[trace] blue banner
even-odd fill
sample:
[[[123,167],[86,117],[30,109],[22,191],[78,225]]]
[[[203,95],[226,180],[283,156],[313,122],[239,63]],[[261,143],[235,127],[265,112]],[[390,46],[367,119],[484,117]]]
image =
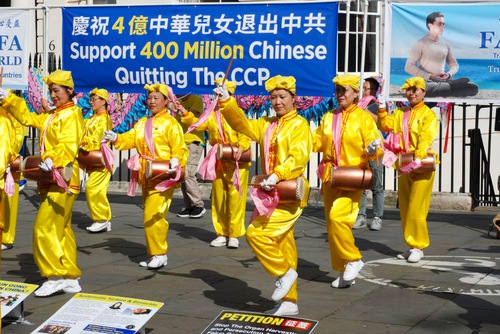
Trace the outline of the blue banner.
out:
[[[232,58],[232,66],[228,73],[228,79],[237,82],[237,94],[265,94],[264,84],[267,79],[275,75],[293,75],[297,80],[297,95],[331,96],[333,91],[333,79],[336,69],[338,10],[338,2],[313,3],[249,4],[214,4],[143,6],[116,6],[63,8],[63,69],[72,71],[77,91],[84,91],[99,87],[115,92],[144,92],[143,85],[158,82],[170,85],[177,94],[193,93],[206,94],[212,92],[215,79],[223,77]]]
[[[427,84],[427,100],[454,102],[467,101],[482,101],[489,102],[500,101],[500,4],[458,3],[438,3],[434,4],[392,4],[391,9],[392,16],[390,52],[385,53],[391,58],[385,58],[386,65],[390,65],[390,97],[395,98],[404,98],[404,93],[400,88],[407,78],[415,76],[423,77]]]

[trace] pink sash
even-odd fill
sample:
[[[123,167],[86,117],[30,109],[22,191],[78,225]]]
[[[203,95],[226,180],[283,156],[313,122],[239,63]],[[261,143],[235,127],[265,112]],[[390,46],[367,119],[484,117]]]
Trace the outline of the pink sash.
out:
[[[255,208],[251,216],[250,221],[251,223],[257,216],[262,215],[268,218],[272,215],[279,202],[279,195],[275,188],[270,192],[265,191],[260,187],[252,187],[250,190],[250,194],[253,201],[255,205]],[[270,124],[267,128],[264,135],[264,157],[266,175],[270,173],[268,159],[268,155],[272,133],[278,122],[277,116]]]
[[[6,174],[5,181],[4,190],[6,194],[10,197],[14,194],[15,190],[15,184],[14,179],[12,173],[9,168],[9,172]]]
[[[56,181],[56,184],[63,189],[66,193],[70,193],[67,183],[55,167],[51,171],[53,180]],[[54,112],[50,117],[43,132],[41,147],[41,153],[42,157],[45,152],[46,151],[45,146],[46,133],[52,121],[55,117],[57,114]]]
[[[212,146],[212,147],[200,166],[199,171],[200,177],[205,180],[215,180],[216,176],[215,168],[217,157],[216,159],[217,149],[217,145]]]
[[[138,172],[140,169],[140,160],[141,154],[137,153],[129,159],[126,163],[127,167],[131,170],[131,174],[128,191],[127,190],[127,195],[131,197],[134,197],[136,192],[136,188],[138,179]]]
[[[181,176],[180,166],[176,166],[175,168],[176,170],[176,174],[175,178],[165,180],[159,183],[155,186],[155,189],[162,192],[165,191],[174,185],[178,182]]]
[[[342,130],[342,113],[340,108],[334,112],[332,126],[332,138],[334,146],[335,154],[335,166],[340,166],[340,161],[341,161],[340,157],[341,149],[341,138],[340,138]]]
[[[114,167],[115,157],[114,153],[108,145],[107,145],[109,141],[105,139],[104,138],[101,142],[101,150],[103,157],[104,162],[106,167],[108,171],[112,172]]]
[[[219,96],[217,95],[213,102],[208,106],[200,116],[197,122],[196,122],[188,127],[186,134],[192,131],[202,124],[205,123],[210,116],[217,105],[218,104]]]
[[[377,100],[374,96],[370,95],[366,96],[360,99],[357,105],[362,109],[366,109],[367,106],[373,101],[377,101]]]

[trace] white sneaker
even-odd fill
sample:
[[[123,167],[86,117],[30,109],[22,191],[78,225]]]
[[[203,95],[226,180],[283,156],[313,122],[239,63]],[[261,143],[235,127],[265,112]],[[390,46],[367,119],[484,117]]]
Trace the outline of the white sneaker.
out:
[[[402,253],[397,255],[398,260],[399,259],[403,259],[408,260],[408,262],[417,262],[421,259],[424,258],[424,254],[422,250],[414,249],[410,249]],[[414,252],[419,255],[414,255],[411,261],[410,260],[411,257]],[[416,260],[418,256],[421,256],[417,259],[419,260]]]
[[[358,216],[355,223],[352,228],[355,229],[360,229],[365,227],[366,225],[366,217],[364,216]]]
[[[65,279],[61,278],[62,277],[58,277],[56,278],[50,278],[45,282],[34,292],[35,296],[40,297],[46,297],[52,295],[56,293],[64,290],[66,284],[65,283]]]
[[[215,247],[223,247],[227,245],[227,237],[223,236],[218,236],[217,238],[213,240],[210,244],[210,246]]]
[[[273,301],[278,301],[284,298],[291,288],[293,284],[296,280],[298,276],[297,272],[294,269],[290,268],[285,274],[285,275],[278,279],[275,284],[276,288],[272,296]]]
[[[344,280],[342,275],[335,280],[331,283],[331,286],[334,288],[349,288],[350,286],[355,284],[355,280],[350,281],[346,281]]]
[[[239,246],[239,240],[236,238],[234,238],[230,237],[227,243],[227,247],[233,249],[237,249]]]
[[[374,217],[369,226],[369,229],[373,231],[377,231],[381,230],[382,226],[382,222],[381,218],[377,217]]]
[[[299,313],[297,304],[288,301],[284,301],[272,310],[268,312],[266,312],[266,314],[278,316],[291,316],[296,315]]]
[[[364,263],[360,260],[352,262],[348,262],[345,267],[345,270],[342,277],[344,281],[351,281],[355,279],[360,271],[364,265]]]
[[[167,261],[168,261],[167,255],[156,255],[151,257],[148,261],[143,261],[138,264],[142,267],[146,267],[150,269],[157,269],[167,265]]]
[[[13,245],[11,244],[2,244],[1,247],[2,252],[4,250],[12,249],[13,247]]]
[[[65,283],[64,292],[69,293],[77,293],[81,291],[82,290],[80,285],[78,281],[78,279],[65,279]]]
[[[111,222],[109,221],[105,221],[107,222],[98,223],[100,222],[94,222],[91,226],[86,228],[87,230],[87,231],[95,233],[97,232],[106,231],[111,231]]]
[[[414,249],[410,249],[410,254],[407,260],[408,262],[415,263],[419,262],[424,256],[423,251],[419,249],[413,248]]]

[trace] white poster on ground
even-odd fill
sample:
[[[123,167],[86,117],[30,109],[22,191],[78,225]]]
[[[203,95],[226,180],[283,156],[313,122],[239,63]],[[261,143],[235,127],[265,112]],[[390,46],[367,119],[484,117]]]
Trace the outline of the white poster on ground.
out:
[[[21,304],[32,292],[38,288],[38,285],[7,281],[0,280],[0,288],[1,310],[1,315],[3,319],[6,316],[13,310]]]
[[[163,303],[153,301],[123,297],[84,293],[78,293],[32,333],[56,333],[61,334],[92,333],[109,333],[132,334],[140,330],[146,323],[163,305]]]

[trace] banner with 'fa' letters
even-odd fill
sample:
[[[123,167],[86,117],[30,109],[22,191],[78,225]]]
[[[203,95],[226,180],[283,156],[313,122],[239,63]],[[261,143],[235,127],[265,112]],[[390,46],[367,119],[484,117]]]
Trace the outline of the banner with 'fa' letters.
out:
[[[27,89],[28,83],[28,71],[29,67],[28,60],[28,42],[29,12],[25,10],[12,10],[4,7],[0,13],[0,68],[2,87],[6,89],[23,90]]]
[[[313,3],[249,4],[205,4],[187,5],[77,7],[63,9],[63,69],[72,71],[76,90],[83,91],[101,87],[113,92],[144,92],[144,84],[163,83],[172,87],[175,93],[211,94],[216,80],[228,73],[227,79],[237,83],[237,94],[265,94],[264,82],[274,75],[293,76],[297,79],[297,95],[331,96],[333,89],[332,79],[335,75],[338,14],[338,2]],[[232,67],[227,71],[232,58]]]

